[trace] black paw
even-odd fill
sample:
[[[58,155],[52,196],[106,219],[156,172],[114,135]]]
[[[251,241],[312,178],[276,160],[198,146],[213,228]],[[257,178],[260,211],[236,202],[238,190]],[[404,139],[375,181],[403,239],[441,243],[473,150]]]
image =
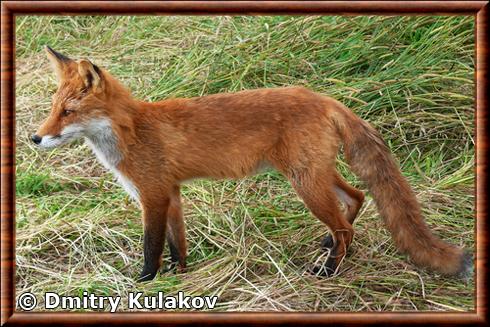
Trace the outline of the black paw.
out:
[[[328,234],[322,239],[321,244],[321,248],[326,250],[331,249],[334,247],[334,242],[333,238],[331,234]]]
[[[336,271],[339,263],[335,250],[330,250],[330,252],[326,260],[323,264],[317,265],[313,265],[307,269],[309,272],[315,274],[313,275],[320,276],[329,277],[335,274]]]
[[[332,273],[330,274],[334,274],[337,269],[338,265],[338,262],[335,254],[333,253],[336,251],[332,251],[327,259],[327,260],[324,265],[325,269],[326,270],[330,272]]]
[[[143,282],[150,281],[154,279],[157,273],[156,271],[152,273],[147,272],[143,271],[140,275],[138,279],[137,278],[137,282]]]
[[[332,276],[335,272],[335,270],[333,270],[325,265],[313,265],[308,268],[308,272],[316,276],[328,277]]]

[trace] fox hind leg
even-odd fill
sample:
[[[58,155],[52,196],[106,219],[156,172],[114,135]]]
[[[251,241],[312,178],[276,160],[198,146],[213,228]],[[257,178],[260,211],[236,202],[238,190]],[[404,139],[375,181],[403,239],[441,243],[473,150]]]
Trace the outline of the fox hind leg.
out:
[[[334,191],[340,201],[345,204],[346,210],[345,214],[348,222],[352,225],[355,220],[362,205],[364,201],[364,196],[363,192],[353,187],[344,180],[341,175],[335,172],[334,177]],[[324,238],[321,243],[321,247],[327,249],[331,249],[334,244],[332,235],[328,233]]]
[[[332,248],[326,261],[323,265],[314,267],[310,270],[317,275],[324,275],[328,276],[334,273],[345,255],[350,244],[353,238],[354,231],[351,225],[344,216],[340,209],[334,189],[335,185],[335,179],[327,174],[321,174],[310,173],[302,175],[301,180],[295,178],[291,178],[292,183],[299,196],[302,198],[305,204],[316,217],[327,225],[333,236]]]

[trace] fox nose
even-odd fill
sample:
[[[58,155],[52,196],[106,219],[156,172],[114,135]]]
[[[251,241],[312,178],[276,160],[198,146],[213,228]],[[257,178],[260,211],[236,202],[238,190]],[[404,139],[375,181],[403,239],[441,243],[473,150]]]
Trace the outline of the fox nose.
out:
[[[31,136],[31,140],[36,144],[40,144],[42,140],[42,137],[41,137],[36,134],[35,134]]]

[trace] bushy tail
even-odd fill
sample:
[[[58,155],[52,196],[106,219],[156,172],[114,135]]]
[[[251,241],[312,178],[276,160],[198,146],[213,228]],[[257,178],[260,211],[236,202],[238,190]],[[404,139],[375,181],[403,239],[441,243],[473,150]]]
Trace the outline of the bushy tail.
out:
[[[411,188],[406,180],[402,175],[388,148],[380,135],[376,130],[345,107],[339,104],[334,110],[333,119],[344,144],[345,157],[354,173],[366,183],[374,199],[378,209],[399,250],[409,255],[410,259],[417,265],[447,275],[466,277],[473,271],[472,255],[462,249],[441,240],[431,233],[422,216],[421,209]]]

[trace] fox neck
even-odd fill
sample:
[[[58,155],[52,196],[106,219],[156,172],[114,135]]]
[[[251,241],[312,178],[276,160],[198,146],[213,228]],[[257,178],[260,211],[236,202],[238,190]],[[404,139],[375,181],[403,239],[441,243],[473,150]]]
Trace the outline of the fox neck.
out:
[[[86,142],[93,151],[100,162],[117,177],[118,181],[132,198],[139,202],[139,191],[130,179],[122,173],[118,167],[124,159],[123,153],[120,149],[118,139],[113,129],[113,124],[109,118],[103,118],[91,122],[85,138]]]
[[[108,169],[112,170],[117,167],[123,158],[122,152],[119,148],[117,139],[114,133],[111,120],[108,118],[104,118],[95,120],[90,123],[90,127],[86,135],[86,142],[92,149],[101,163]]]

